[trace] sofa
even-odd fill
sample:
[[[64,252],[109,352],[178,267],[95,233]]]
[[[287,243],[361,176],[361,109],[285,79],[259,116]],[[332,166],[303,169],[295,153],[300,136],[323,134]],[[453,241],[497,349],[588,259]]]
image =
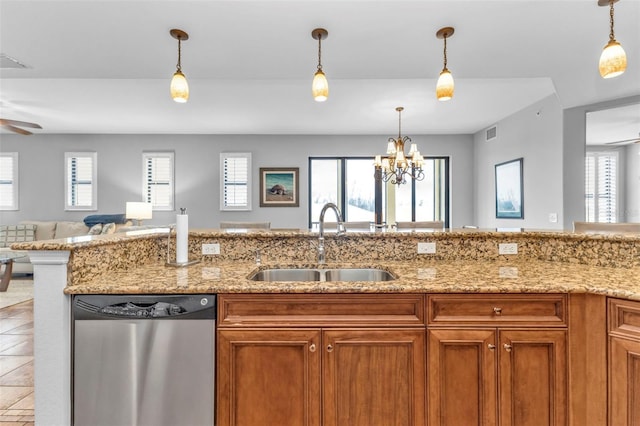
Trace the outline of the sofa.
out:
[[[0,257],[3,251],[13,251],[10,247],[14,242],[35,241],[57,239],[87,235],[111,234],[132,225],[130,221],[124,221],[124,223],[94,223],[87,217],[84,221],[80,222],[70,221],[22,221],[17,225],[0,225]],[[33,268],[28,256],[25,256],[14,260],[12,274],[33,274]]]

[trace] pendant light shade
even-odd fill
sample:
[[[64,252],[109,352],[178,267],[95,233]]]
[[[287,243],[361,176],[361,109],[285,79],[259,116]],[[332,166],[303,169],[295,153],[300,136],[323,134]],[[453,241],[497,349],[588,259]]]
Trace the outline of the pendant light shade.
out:
[[[444,27],[437,31],[436,37],[444,40],[444,51],[443,55],[444,61],[444,65],[437,82],[436,91],[437,100],[446,101],[452,99],[454,92],[454,82],[453,77],[447,66],[447,39],[453,35],[454,31],[454,27]]]
[[[172,37],[178,40],[178,60],[175,72],[171,81],[170,88],[170,93],[173,100],[179,103],[187,103],[189,96],[189,87],[186,78],[181,69],[181,41],[189,39],[188,33],[178,29],[171,29],[170,33]]]
[[[312,31],[312,38],[318,40],[318,63],[317,70],[314,76],[312,84],[312,94],[315,101],[319,102],[323,102],[328,99],[329,91],[328,82],[322,69],[321,58],[321,40],[328,38],[328,31],[322,28],[317,28]]]
[[[610,10],[610,28],[609,41],[602,51],[599,62],[599,71],[601,76],[606,79],[618,76],[625,72],[627,64],[626,54],[620,43],[615,40],[614,31],[614,3],[619,0],[599,0],[598,4],[601,6],[609,6]]]

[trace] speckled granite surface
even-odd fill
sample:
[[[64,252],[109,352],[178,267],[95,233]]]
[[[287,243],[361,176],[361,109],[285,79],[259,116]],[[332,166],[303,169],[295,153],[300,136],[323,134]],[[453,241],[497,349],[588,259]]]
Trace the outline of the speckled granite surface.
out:
[[[334,283],[328,282],[264,283],[247,280],[247,275],[257,267],[254,262],[256,250],[260,250],[263,266],[308,265],[316,263],[317,234],[305,231],[286,231],[230,233],[213,230],[191,230],[189,238],[190,259],[202,260],[198,265],[182,268],[165,267],[164,260],[173,258],[175,239],[168,240],[165,232],[138,233],[14,244],[11,248],[25,250],[71,250],[67,293],[96,293],[295,292],[588,292],[640,300],[640,235],[593,235],[532,231],[514,233],[477,231],[354,233],[343,237],[327,234],[326,246],[328,263],[335,262],[348,266],[378,266],[390,269],[399,277],[395,281],[372,283]],[[220,256],[202,256],[199,249],[203,243],[220,243]],[[436,242],[436,255],[417,255],[417,242]],[[518,243],[518,255],[498,255],[499,243]]]

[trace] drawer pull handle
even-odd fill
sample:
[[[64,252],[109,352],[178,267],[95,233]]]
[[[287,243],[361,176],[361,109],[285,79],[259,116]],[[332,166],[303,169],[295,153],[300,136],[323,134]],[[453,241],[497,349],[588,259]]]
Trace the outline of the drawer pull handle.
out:
[[[327,352],[332,352],[333,350],[333,346],[329,344],[327,347]]]
[[[512,345],[506,343],[503,345],[504,349],[508,352],[511,352],[512,350]]]
[[[488,349],[492,351],[494,351],[496,349],[496,345],[492,344],[488,344]]]
[[[309,347],[309,351],[311,352],[315,352],[316,350],[316,345],[312,343]]]
[[[502,313],[502,308],[498,307],[494,307],[493,310],[496,315],[501,315]]]

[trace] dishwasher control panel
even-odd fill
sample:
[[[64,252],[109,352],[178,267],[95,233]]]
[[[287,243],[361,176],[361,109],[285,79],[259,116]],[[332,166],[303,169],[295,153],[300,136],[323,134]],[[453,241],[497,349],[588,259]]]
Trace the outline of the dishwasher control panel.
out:
[[[104,319],[108,318],[119,319],[153,319],[190,318],[215,318],[216,300],[216,295],[76,295],[73,299],[73,311],[74,319]]]

